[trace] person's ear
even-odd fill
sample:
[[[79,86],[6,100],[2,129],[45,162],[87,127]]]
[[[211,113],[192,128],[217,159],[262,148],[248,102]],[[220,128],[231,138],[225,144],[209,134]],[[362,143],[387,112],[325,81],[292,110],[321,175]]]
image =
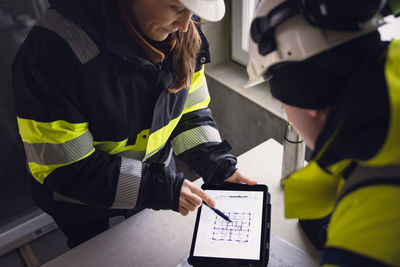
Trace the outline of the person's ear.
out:
[[[311,109],[306,109],[306,112],[310,117],[315,118],[320,114],[320,111],[319,110]]]
[[[330,110],[330,108],[325,108],[327,109],[322,109],[318,110],[314,109],[306,109],[306,113],[312,118],[316,119],[317,118],[321,118],[319,119],[325,120]]]

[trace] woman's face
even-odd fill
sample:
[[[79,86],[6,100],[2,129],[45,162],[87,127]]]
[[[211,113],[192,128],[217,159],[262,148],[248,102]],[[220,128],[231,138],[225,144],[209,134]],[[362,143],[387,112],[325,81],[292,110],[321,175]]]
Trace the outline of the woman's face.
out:
[[[192,12],[188,10],[177,0],[130,0],[130,4],[132,9],[133,14],[141,32],[148,38],[157,41],[164,41],[168,36],[170,34],[177,31],[185,32],[187,31],[192,14]]]

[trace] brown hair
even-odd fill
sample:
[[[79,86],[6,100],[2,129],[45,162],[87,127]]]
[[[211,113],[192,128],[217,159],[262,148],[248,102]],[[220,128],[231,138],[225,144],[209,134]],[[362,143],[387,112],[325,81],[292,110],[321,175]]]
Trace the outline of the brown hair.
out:
[[[168,91],[175,93],[184,88],[189,88],[196,64],[197,55],[200,49],[201,41],[200,36],[195,24],[196,22],[191,18],[187,32],[183,32],[177,31],[174,35],[171,44],[173,47],[173,59],[174,81]],[[145,38],[137,31],[134,18],[129,10],[130,8],[127,0],[117,0],[117,5],[123,21],[128,31],[134,40],[136,40],[149,60],[150,60],[154,63],[164,60],[164,54],[155,48],[145,40]]]
[[[200,49],[201,41],[200,36],[196,27],[195,23],[192,19],[189,23],[189,26],[187,32],[181,32],[179,31],[175,33],[176,39],[176,43],[175,47],[173,51],[173,66],[174,70],[175,78],[174,82],[168,91],[175,93],[184,88],[189,88],[194,72],[196,64],[197,55]]]

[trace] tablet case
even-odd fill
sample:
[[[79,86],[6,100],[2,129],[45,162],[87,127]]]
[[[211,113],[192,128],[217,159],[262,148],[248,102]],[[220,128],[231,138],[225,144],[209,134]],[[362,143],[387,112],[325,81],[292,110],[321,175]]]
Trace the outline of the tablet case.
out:
[[[258,265],[254,265],[253,263],[242,263],[238,264],[235,260],[227,259],[227,263],[223,264],[216,264],[212,262],[212,258],[210,258],[210,262],[204,263],[199,263],[194,260],[190,255],[188,259],[188,263],[195,267],[211,267],[234,266],[258,266],[260,267],[267,266],[269,261],[270,241],[271,219],[271,205],[270,201],[271,197],[268,191],[268,187],[265,185],[257,185],[260,186],[265,186],[267,190],[266,205],[265,228],[266,233],[265,240],[264,249],[264,253],[265,257],[262,263]],[[233,186],[237,188],[241,187],[244,191],[248,190],[249,185],[233,184],[229,183],[225,183],[218,189],[226,189],[226,186],[231,187]],[[199,220],[200,210],[198,210],[196,221],[196,226]],[[193,244],[196,231],[194,231],[194,235],[192,239],[192,247],[193,249]],[[208,186],[203,184],[202,188],[204,189],[204,186]]]

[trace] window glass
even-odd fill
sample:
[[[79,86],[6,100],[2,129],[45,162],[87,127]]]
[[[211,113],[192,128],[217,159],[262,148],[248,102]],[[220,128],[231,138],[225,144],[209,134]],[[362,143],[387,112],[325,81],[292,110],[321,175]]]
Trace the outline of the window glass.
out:
[[[256,6],[259,0],[244,0],[240,1],[234,0],[232,2],[232,59],[237,62],[243,65],[247,65],[248,61],[248,50],[249,34],[251,22],[254,12]]]

